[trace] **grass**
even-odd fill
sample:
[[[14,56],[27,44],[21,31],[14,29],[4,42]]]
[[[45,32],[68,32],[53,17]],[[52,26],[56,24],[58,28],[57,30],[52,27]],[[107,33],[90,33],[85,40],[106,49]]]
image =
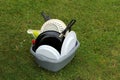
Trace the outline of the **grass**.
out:
[[[120,80],[120,1],[118,0],[0,0],[0,55],[0,80]],[[34,61],[34,57],[31,55],[29,50],[31,45],[31,41],[32,37],[26,33],[27,29],[31,28],[34,29],[40,29],[40,28],[44,22],[42,17],[40,14],[41,10],[46,12],[53,18],[57,18],[62,20],[67,24],[71,19],[76,18],[77,22],[72,29],[76,32],[78,39],[79,40],[81,44],[79,48],[76,53],[76,55],[72,61],[64,68],[58,72],[56,73],[51,72],[39,67],[38,66]]]

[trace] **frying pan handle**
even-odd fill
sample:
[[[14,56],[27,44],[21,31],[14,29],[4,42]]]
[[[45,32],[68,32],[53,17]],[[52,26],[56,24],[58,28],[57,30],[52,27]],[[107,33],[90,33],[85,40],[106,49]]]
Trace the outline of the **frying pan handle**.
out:
[[[47,21],[51,18],[44,13],[44,12],[41,12],[41,14],[46,22]]]
[[[72,19],[68,25],[67,24],[68,28],[67,30],[71,30],[71,27],[75,24],[76,20],[73,19],[73,21]]]
[[[65,29],[60,35],[59,37],[60,37],[64,36],[67,31],[70,30],[73,25],[76,21],[77,20],[72,19],[74,20],[71,20]]]

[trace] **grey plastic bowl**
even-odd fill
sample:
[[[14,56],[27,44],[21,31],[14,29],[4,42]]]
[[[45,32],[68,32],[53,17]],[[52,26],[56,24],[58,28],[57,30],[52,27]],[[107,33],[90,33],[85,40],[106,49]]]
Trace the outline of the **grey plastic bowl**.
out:
[[[35,60],[38,64],[39,66],[51,71],[56,72],[58,71],[67,65],[73,58],[75,54],[75,52],[79,46],[80,45],[79,41],[76,41],[76,46],[69,52],[70,53],[62,57],[58,60],[54,60],[41,55],[41,57],[40,55],[38,59],[38,56],[36,56],[34,51],[32,50],[32,46],[30,50],[33,55],[34,55],[35,59]]]

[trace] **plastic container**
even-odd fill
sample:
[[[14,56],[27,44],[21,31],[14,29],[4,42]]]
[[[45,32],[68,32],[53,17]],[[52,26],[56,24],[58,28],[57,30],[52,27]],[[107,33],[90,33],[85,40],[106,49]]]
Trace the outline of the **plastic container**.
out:
[[[39,66],[48,70],[55,72],[59,71],[61,69],[67,65],[73,58],[75,54],[75,52],[79,46],[80,45],[79,41],[76,41],[76,44],[74,48],[66,55],[57,60],[50,59],[44,56],[39,56],[39,59],[38,56],[36,56],[34,51],[32,50],[32,46],[30,50],[32,54],[35,58],[35,60]]]

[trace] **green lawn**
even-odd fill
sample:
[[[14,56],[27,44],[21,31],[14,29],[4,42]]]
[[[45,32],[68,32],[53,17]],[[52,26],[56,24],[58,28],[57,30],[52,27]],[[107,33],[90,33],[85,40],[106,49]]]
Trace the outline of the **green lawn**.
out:
[[[0,0],[0,80],[120,80],[120,0]],[[31,28],[32,29],[40,29],[44,21],[41,15],[40,14],[41,11],[45,11],[48,14],[53,18],[57,18],[63,20],[66,24],[73,18],[77,20],[77,21],[73,28],[72,29],[76,32],[78,39],[79,40],[81,44],[76,53],[76,55],[72,61],[64,68],[58,72],[54,73],[38,67],[34,60],[34,57],[30,54],[30,50],[31,42],[32,37],[26,33],[27,29]]]

